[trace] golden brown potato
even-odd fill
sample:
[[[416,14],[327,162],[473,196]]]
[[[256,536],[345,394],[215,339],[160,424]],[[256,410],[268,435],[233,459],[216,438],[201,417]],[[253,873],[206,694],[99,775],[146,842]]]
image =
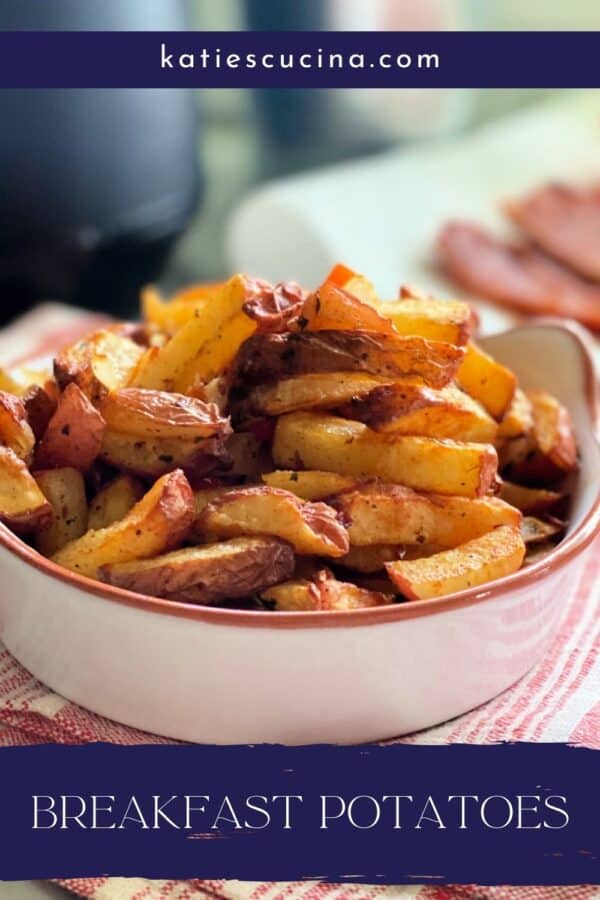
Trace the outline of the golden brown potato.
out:
[[[398,333],[404,335],[417,335],[429,340],[446,342],[458,346],[462,346],[467,343],[472,329],[472,313],[467,304],[460,301],[448,301],[419,297],[409,296],[400,300],[380,303],[377,308],[381,315],[390,319]]]
[[[499,424],[497,437],[500,442],[509,439],[519,438],[528,435],[533,429],[533,416],[531,403],[523,390],[518,387],[515,391],[512,402]]]
[[[126,385],[135,367],[144,353],[144,349],[127,336],[107,328],[94,333],[65,348],[55,357],[54,366],[55,376],[62,389],[74,382],[92,402],[96,403],[109,391],[116,390]]]
[[[88,526],[88,511],[84,478],[79,470],[72,468],[59,468],[35,472],[35,479],[40,489],[51,505],[54,513],[52,525],[36,533],[34,542],[37,550],[45,556],[50,556],[59,550],[69,542],[84,534]]]
[[[356,272],[342,264],[338,263],[332,269],[325,280],[343,289],[353,296],[364,303],[374,306],[378,306],[379,302],[374,286],[365,276]]]
[[[330,472],[314,470],[310,471],[277,470],[263,474],[262,479],[264,483],[272,487],[289,491],[302,499],[310,501],[321,500],[355,488],[360,484],[360,480],[354,477],[341,475],[335,472]]]
[[[345,493],[332,502],[341,513],[343,520],[349,522],[348,529],[351,546],[364,546],[379,544],[434,544],[444,548],[453,548],[485,533],[500,525],[508,525],[518,528],[521,521],[521,512],[496,497],[471,498],[417,493],[409,488],[393,485],[369,485],[355,491]]]
[[[100,403],[99,408],[109,431],[133,435],[141,439],[168,438],[186,440],[201,439],[214,436],[225,436],[232,432],[228,420],[222,417],[216,405],[180,394],[161,391],[135,388],[126,388],[108,393]]]
[[[176,470],[157,480],[153,486],[125,517],[106,528],[98,530],[89,530],[81,537],[69,543],[52,557],[56,563],[79,574],[95,579],[101,566],[150,558],[174,548],[187,536],[194,518],[194,499],[192,490],[182,471]]]
[[[106,565],[100,569],[100,577],[108,583],[130,590],[171,600],[205,604],[211,604],[223,599],[248,596],[290,576],[294,568],[294,554],[290,544],[272,537],[241,537],[226,541],[178,550],[148,560]]]
[[[535,544],[544,544],[549,541],[555,540],[564,533],[565,527],[565,523],[558,519],[548,517],[543,520],[533,516],[526,516],[522,518],[521,527],[521,535],[525,544],[528,546]]]
[[[52,507],[44,495],[22,459],[8,447],[0,446],[0,520],[19,533],[34,531],[47,527],[51,524],[53,517]]]
[[[201,311],[204,307],[219,290],[221,285],[199,285],[189,291],[187,296],[175,297],[168,301],[164,300],[157,289],[151,285],[144,288],[141,293],[141,302],[142,316],[145,322],[168,334],[174,333],[196,315],[196,310]]]
[[[530,450],[524,459],[513,462],[510,470],[511,478],[519,482],[538,484],[547,484],[578,468],[577,451],[572,420],[568,411],[556,398],[544,391],[527,391],[527,396],[532,406],[534,426]]]
[[[501,526],[458,547],[426,558],[408,561],[404,560],[386,564],[387,573],[400,592],[409,600],[424,600],[442,596],[481,585],[516,571],[521,567],[525,554],[525,546],[519,529],[511,526]]]
[[[340,415],[363,422],[376,431],[383,433],[430,436],[435,438],[486,443],[495,442],[498,426],[494,419],[472,398],[451,383],[438,391],[419,383],[399,381],[377,386],[363,396],[357,396],[337,410]]]
[[[323,503],[304,502],[290,492],[265,486],[230,490],[211,502],[203,509],[195,523],[195,531],[209,540],[221,537],[232,537],[247,534],[271,535],[288,541],[300,555],[343,556],[349,549],[348,535],[332,508]]]
[[[554,510],[564,498],[564,494],[541,488],[530,488],[507,481],[502,481],[499,496],[506,502],[520,510],[524,515],[533,515]]]
[[[1,367],[0,368],[0,391],[7,392],[18,396],[22,391],[22,387],[12,376],[9,371]]]
[[[295,612],[300,611],[343,611],[387,605],[394,602],[394,595],[363,588],[353,583],[340,581],[334,578],[328,570],[321,570],[312,580],[296,579],[284,582],[261,592],[261,598],[265,601],[272,603],[277,611]]]
[[[325,281],[317,291],[309,296],[303,306],[299,323],[300,328],[310,331],[358,331],[389,334],[394,334],[394,328],[390,319],[383,316],[371,305],[361,300],[333,282]]]
[[[464,349],[446,343],[429,341],[424,338],[354,331],[304,331],[285,334],[258,334],[246,341],[237,359],[237,377],[245,387],[249,381],[260,381],[312,373],[361,371],[390,378],[416,377],[433,387],[442,387],[453,378],[464,356]]]
[[[498,421],[502,419],[511,405],[517,386],[516,376],[508,369],[496,361],[473,342],[469,342],[465,357],[457,372],[456,378],[460,387],[483,405],[490,415]]]
[[[94,497],[89,504],[88,513],[88,527],[91,531],[105,528],[125,517],[129,512],[142,497],[145,491],[143,485],[134,478],[128,475],[120,475],[104,486]]]
[[[272,469],[272,462],[269,443],[250,432],[237,432],[232,434],[227,438],[224,447],[231,463],[227,470],[227,476],[242,483],[259,482],[263,473]]]
[[[229,461],[222,439],[217,437],[201,439],[185,440],[170,438],[144,439],[134,435],[120,433],[107,430],[103,440],[99,459],[122,471],[142,477],[158,477],[179,468],[185,471],[186,475],[195,481],[204,477]]]
[[[374,543],[368,546],[351,546],[348,554],[336,560],[336,564],[363,573],[370,574],[384,570],[386,563],[395,561],[404,558],[405,549],[403,545],[383,544]]]
[[[27,420],[36,440],[41,439],[57,407],[58,397],[53,395],[52,391],[38,385],[32,385],[22,396],[22,402],[25,409]]]
[[[361,423],[324,414],[297,412],[280,417],[276,427],[272,452],[276,465],[283,468],[319,469],[361,478],[379,477],[386,482],[404,485],[428,492],[474,497],[486,494],[494,484],[497,470],[497,454],[491,445],[438,440],[426,437],[376,433]]]
[[[75,383],[69,383],[61,395],[57,407],[36,450],[35,459],[36,468],[72,467],[84,471],[88,470],[100,452],[105,430],[104,419],[88,398]]]
[[[0,443],[10,448],[22,459],[27,463],[31,461],[35,440],[33,432],[28,422],[26,409],[21,399],[7,392],[0,391]]]
[[[349,402],[355,397],[360,397],[381,386],[390,384],[390,380],[360,372],[327,372],[316,374],[305,374],[282,379],[276,382],[256,386],[249,393],[243,404],[244,408],[258,415],[274,416],[302,409],[332,409]]]

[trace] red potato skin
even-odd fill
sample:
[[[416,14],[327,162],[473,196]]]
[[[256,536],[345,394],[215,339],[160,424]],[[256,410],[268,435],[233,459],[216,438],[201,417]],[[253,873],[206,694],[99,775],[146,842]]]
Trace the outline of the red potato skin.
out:
[[[179,394],[140,388],[123,388],[108,394],[100,404],[99,408],[109,428],[126,433],[137,433],[138,424],[144,433],[160,435],[164,432],[166,436],[172,432],[174,437],[185,437],[185,430],[193,430],[194,436],[209,437],[216,435],[227,436],[232,432],[228,419],[222,417],[216,404]]]
[[[40,440],[45,432],[50,421],[56,410],[57,404],[57,398],[50,395],[46,389],[38,385],[32,385],[24,395],[22,399],[28,421],[36,440]]]
[[[165,483],[161,497],[157,505],[157,510],[171,525],[168,542],[165,548],[165,552],[178,546],[186,538],[190,531],[194,520],[195,510],[194,494],[187,478],[181,468],[170,473]]]
[[[76,384],[71,383],[65,389],[59,400],[57,408],[49,423],[37,449],[35,457],[35,468],[43,468],[70,467],[85,471],[90,468],[100,451],[105,430],[105,423],[102,416]]]
[[[243,311],[257,323],[258,331],[264,333],[271,333],[284,332],[294,326],[300,314],[307,295],[303,288],[295,282],[280,282],[274,285],[260,279],[254,279],[246,277],[248,297],[243,306]]]

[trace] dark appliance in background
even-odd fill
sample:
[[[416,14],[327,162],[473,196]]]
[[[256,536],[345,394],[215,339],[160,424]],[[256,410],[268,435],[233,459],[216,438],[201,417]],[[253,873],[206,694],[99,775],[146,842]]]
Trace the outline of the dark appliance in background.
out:
[[[194,94],[184,90],[40,90],[0,90],[0,321],[6,321],[39,300],[53,299],[127,316],[136,307],[140,285],[157,278],[166,258],[197,206],[202,187],[197,155],[199,122]],[[0,0],[0,29],[73,30],[180,30],[188,26],[184,0]]]

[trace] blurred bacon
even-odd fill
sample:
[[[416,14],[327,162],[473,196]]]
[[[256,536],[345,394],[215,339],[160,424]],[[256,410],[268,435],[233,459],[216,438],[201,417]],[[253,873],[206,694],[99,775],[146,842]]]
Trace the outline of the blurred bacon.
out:
[[[289,330],[291,324],[298,318],[307,295],[305,291],[296,282],[281,282],[273,285],[261,279],[254,279],[246,278],[249,289],[249,296],[243,307],[245,313],[257,322],[258,330],[262,332],[281,332]]]
[[[472,293],[530,314],[567,316],[577,319],[593,329],[600,330],[600,286],[592,284],[543,254],[529,244],[511,245],[502,242],[472,223],[456,221],[447,224],[439,234],[437,244],[438,258],[445,273],[460,286]]]

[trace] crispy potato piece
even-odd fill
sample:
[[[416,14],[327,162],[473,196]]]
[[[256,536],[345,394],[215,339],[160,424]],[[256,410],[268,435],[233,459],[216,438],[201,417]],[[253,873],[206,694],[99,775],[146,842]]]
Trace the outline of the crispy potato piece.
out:
[[[216,485],[214,486],[200,488],[194,491],[195,515],[195,520],[197,520],[202,512],[209,504],[225,495],[233,490],[239,490],[239,487],[232,485]]]
[[[305,328],[309,331],[337,330],[346,331],[357,331],[390,334],[394,334],[395,329],[390,319],[380,315],[373,305],[363,302],[355,296],[332,282],[325,281],[316,292],[310,295],[304,304],[299,322],[301,328]]]
[[[201,439],[214,436],[225,436],[232,432],[228,420],[222,417],[217,406],[197,399],[174,393],[136,388],[126,388],[108,393],[101,402],[99,408],[109,431],[134,435],[140,439],[167,438],[186,440]]]
[[[145,321],[168,334],[172,334],[188,322],[196,315],[196,310],[201,311],[219,291],[223,285],[217,284],[209,284],[196,286],[174,297],[169,301],[165,300],[155,286],[149,285],[141,290],[141,304],[142,316]]]
[[[360,372],[326,372],[324,373],[299,375],[283,379],[271,384],[258,385],[251,390],[243,405],[247,409],[256,414],[274,416],[301,409],[332,409],[350,401],[355,397],[360,397],[383,385],[390,384],[390,380]]]
[[[145,354],[129,381],[130,386],[185,393],[197,382],[206,383],[221,373],[230,364],[241,344],[256,331],[256,322],[243,312],[243,306],[256,294],[256,281],[241,275],[235,275],[218,290],[211,300],[195,311],[195,315],[179,329],[162,348],[150,348]]]
[[[200,514],[195,523],[195,531],[209,539],[250,534],[272,535],[288,541],[300,555],[343,556],[349,549],[348,535],[332,508],[323,503],[304,502],[290,492],[265,486],[260,486],[230,491],[209,503]]]
[[[97,578],[99,567],[114,563],[122,563],[149,558],[165,552],[177,546],[188,533],[194,518],[194,499],[192,490],[183,472],[177,469],[157,480],[153,486],[125,517],[106,528],[98,530],[89,530],[81,537],[69,543],[52,557],[57,564],[87,577]]]
[[[355,584],[336,580],[328,570],[322,570],[315,575],[313,580],[298,579],[285,582],[262,592],[261,596],[263,600],[273,603],[277,611],[343,611],[387,605],[394,602],[394,595],[366,589]]]
[[[260,381],[311,373],[361,371],[390,378],[415,377],[436,388],[442,387],[452,380],[463,358],[464,349],[446,343],[430,341],[423,338],[355,331],[326,331],[312,332],[305,331],[286,334],[259,334],[247,340],[238,358],[237,377],[246,385],[248,381]]]
[[[498,426],[494,419],[473,399],[452,383],[437,391],[419,383],[398,381],[394,383],[378,386],[362,397],[358,396],[337,410],[340,415],[363,422],[377,432],[411,435],[423,435],[437,438],[486,443],[495,442]]]
[[[395,561],[404,558],[404,545],[382,544],[372,544],[367,546],[351,546],[348,554],[336,560],[336,564],[363,573],[369,574],[383,571],[386,563]]]
[[[327,276],[326,281],[338,286],[362,302],[374,306],[378,306],[379,302],[374,286],[365,276],[356,272],[342,264],[336,264]]]
[[[289,491],[302,499],[310,501],[321,500],[355,488],[359,485],[360,480],[354,477],[341,475],[335,472],[313,470],[309,471],[276,470],[262,475],[263,482],[272,487]]]
[[[176,438],[161,438],[147,439],[132,435],[107,430],[103,439],[99,459],[122,471],[143,477],[157,477],[180,467],[190,479],[199,479],[230,462],[222,439],[218,437],[201,439],[183,440]]]
[[[40,489],[51,505],[54,513],[52,525],[36,533],[34,542],[37,550],[45,556],[50,556],[59,550],[70,541],[80,537],[88,528],[88,510],[84,480],[81,472],[73,468],[58,468],[35,472],[35,479]]]
[[[105,428],[104,419],[88,398],[75,383],[70,383],[61,395],[56,409],[36,450],[35,459],[36,468],[72,467],[84,471],[88,470],[101,451]]]
[[[227,474],[231,478],[243,482],[260,481],[262,474],[272,469],[272,462],[269,443],[259,438],[251,432],[237,432],[229,436],[225,444],[225,451],[232,462]]]
[[[25,406],[19,398],[7,392],[0,391],[0,443],[9,447],[22,459],[27,463],[31,461],[35,440],[33,432],[28,422]]]
[[[44,387],[37,385],[32,385],[22,396],[22,400],[28,422],[36,440],[41,439],[57,407],[58,398],[54,396],[53,392],[48,390]]]
[[[102,566],[100,577],[108,583],[141,593],[173,600],[205,604],[211,604],[222,599],[248,596],[290,576],[294,568],[294,554],[291,546],[284,541],[271,537],[242,537],[218,543],[182,549],[147,560]]]
[[[90,502],[88,510],[88,529],[93,530],[103,529],[124,518],[145,493],[144,486],[137,480],[129,475],[120,475],[104,486],[94,497]]]
[[[9,371],[1,367],[0,368],[0,391],[7,392],[18,396],[22,391],[22,387],[12,376]]]
[[[497,420],[501,420],[511,405],[517,386],[516,376],[508,369],[496,361],[473,342],[468,342],[466,355],[458,370],[456,377],[459,386],[485,407],[491,416]]]
[[[542,484],[550,482],[578,468],[577,451],[572,420],[568,411],[556,398],[544,391],[528,391],[527,396],[531,403],[534,423],[533,434],[533,450],[522,460],[517,462],[511,469],[511,475],[515,480]]]
[[[474,497],[487,493],[494,483],[497,471],[497,454],[491,445],[438,440],[426,437],[376,433],[361,423],[324,414],[297,412],[279,418],[275,431],[272,453],[276,465],[283,468],[320,469],[360,478],[380,477],[385,482],[405,485],[428,492]]]
[[[552,510],[563,500],[565,495],[558,492],[540,488],[530,488],[507,481],[503,481],[500,488],[500,497],[506,502],[520,510],[524,515],[533,515]]]
[[[554,540],[564,533],[565,527],[565,523],[558,519],[550,517],[543,520],[533,516],[526,516],[522,518],[521,527],[521,535],[525,544],[528,546],[534,544],[544,544],[550,540]]]
[[[116,390],[126,385],[137,364],[145,352],[142,347],[125,335],[107,328],[96,332],[63,349],[54,359],[54,374],[61,388],[65,388],[69,383],[75,383],[92,402],[96,403],[109,391]]]
[[[485,533],[500,525],[509,525],[518,529],[522,518],[520,511],[495,497],[484,497],[473,499],[467,497],[419,494],[407,488],[395,485],[371,485],[342,495],[332,502],[341,513],[344,521],[349,521],[348,532],[352,546],[366,546],[376,544],[435,544],[443,548],[453,548]]]
[[[320,592],[317,586],[313,581],[305,579],[293,579],[261,591],[260,595],[262,600],[273,605],[273,610],[286,612],[315,611],[320,610]]]
[[[51,524],[53,517],[52,507],[44,495],[22,459],[8,447],[0,446],[0,520],[19,533],[29,532],[47,527]]]
[[[499,441],[527,436],[533,429],[533,416],[532,407],[530,402],[524,391],[517,387],[514,394],[511,404],[499,424],[498,429],[497,437]]]
[[[468,304],[461,301],[446,301],[420,297],[409,296],[404,299],[380,303],[377,308],[381,315],[390,319],[398,333],[402,335],[417,335],[429,340],[446,342],[460,347],[467,343],[472,329],[472,314]]]
[[[516,571],[521,567],[526,549],[519,529],[509,526],[501,526],[458,547],[423,559],[386,563],[386,570],[391,580],[408,600],[423,600],[442,596],[490,582]]]

